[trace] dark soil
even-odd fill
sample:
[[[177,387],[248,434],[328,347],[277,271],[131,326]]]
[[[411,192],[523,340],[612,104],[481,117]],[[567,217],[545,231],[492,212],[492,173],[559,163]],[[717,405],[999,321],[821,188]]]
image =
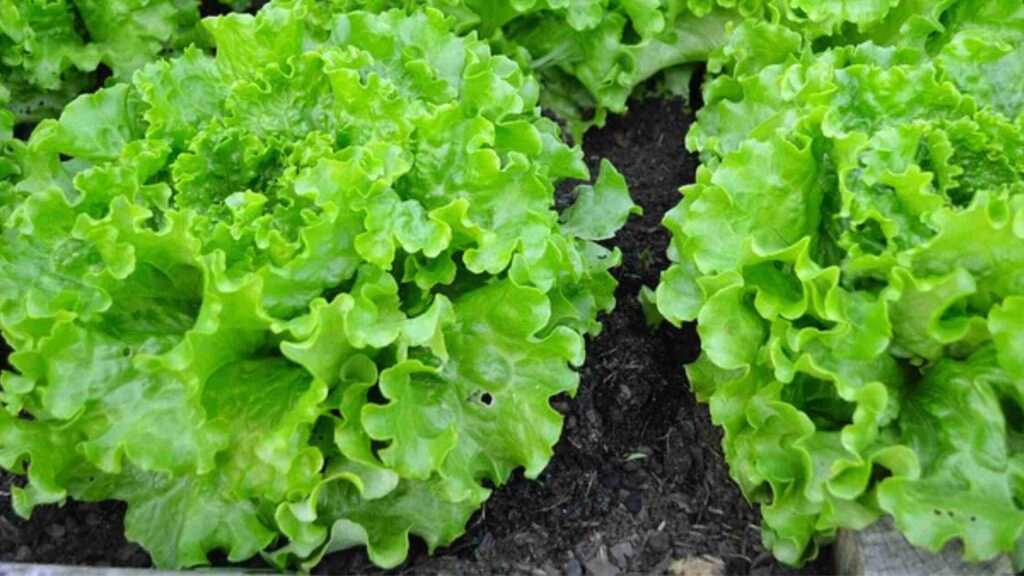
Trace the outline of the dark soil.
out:
[[[663,573],[672,560],[707,554],[723,560],[729,574],[791,574],[760,546],[759,514],[746,503],[728,474],[720,446],[720,434],[710,422],[706,407],[697,403],[687,387],[681,364],[697,358],[700,343],[692,325],[681,330],[663,327],[654,332],[646,326],[636,295],[642,286],[655,286],[660,270],[666,268],[667,232],[658,225],[665,211],[678,203],[678,186],[693,181],[697,161],[683,149],[683,136],[693,116],[679,114],[680,103],[654,101],[636,104],[627,116],[611,120],[605,129],[590,133],[585,148],[594,171],[601,157],[609,158],[628,178],[635,200],[644,207],[644,218],[633,218],[616,240],[624,254],[617,310],[605,320],[605,331],[588,345],[588,357],[577,398],[556,400],[555,407],[566,415],[565,431],[549,467],[536,482],[517,476],[498,491],[470,524],[464,537],[432,558],[417,543],[409,561],[395,572],[480,574],[515,573],[611,576],[620,572]],[[122,537],[123,505],[70,503],[63,508],[43,507],[26,523],[10,511],[7,478],[0,486],[0,561],[130,566],[148,566],[147,555]],[[329,556],[317,571],[325,573],[362,573],[375,571],[361,550]],[[827,549],[822,558],[804,572],[826,573],[832,571]]]

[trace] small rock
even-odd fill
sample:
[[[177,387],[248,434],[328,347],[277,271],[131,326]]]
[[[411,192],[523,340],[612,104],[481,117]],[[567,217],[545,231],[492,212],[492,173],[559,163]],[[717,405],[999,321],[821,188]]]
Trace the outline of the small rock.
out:
[[[675,561],[669,565],[668,572],[671,576],[726,576],[726,568],[722,559],[712,556],[704,555],[699,557],[691,557]]]
[[[635,556],[636,553],[635,548],[631,542],[627,541],[623,541],[611,547],[609,552],[615,564],[624,569],[627,567],[629,559]]]
[[[95,512],[89,512],[86,516],[85,521],[86,526],[94,527],[101,524],[102,520],[99,515]]]
[[[18,547],[16,552],[15,559],[16,562],[25,562],[29,560],[32,556],[32,552],[30,548],[26,545],[22,545]]]
[[[588,573],[594,576],[616,576],[620,574],[621,570],[602,555],[598,554],[585,562],[585,566]]]
[[[650,535],[648,540],[648,544],[652,551],[659,553],[663,553],[669,550],[671,543],[670,538],[668,533],[663,531],[657,531]]]
[[[564,571],[565,576],[583,576],[583,568],[580,562],[574,557],[566,564]]]

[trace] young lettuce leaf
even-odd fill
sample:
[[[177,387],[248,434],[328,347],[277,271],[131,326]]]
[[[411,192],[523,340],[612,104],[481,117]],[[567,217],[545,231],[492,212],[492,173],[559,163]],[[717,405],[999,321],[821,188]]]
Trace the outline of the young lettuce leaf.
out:
[[[216,42],[216,58],[189,48],[181,57],[144,66],[133,78],[74,100],[57,120],[44,120],[12,159],[21,177],[0,192],[0,328],[13,349],[0,396],[0,466],[27,476],[27,485],[12,490],[15,509],[27,517],[36,506],[70,499],[127,501],[126,532],[163,567],[201,566],[215,548],[237,562],[261,553],[277,567],[312,567],[328,552],[361,545],[382,568],[402,563],[414,534],[433,550],[460,535],[469,516],[518,467],[533,479],[544,469],[563,422],[548,402],[554,395],[576,391],[585,335],[599,332],[598,314],[612,310],[619,252],[600,246],[635,211],[622,178],[609,163],[561,222],[554,208],[554,185],[561,180],[590,178],[580,150],[564,144],[558,126],[539,114],[537,82],[515,63],[474,38],[455,35],[441,12],[341,13],[320,2],[276,0],[254,16],[234,14],[203,22]]]
[[[692,385],[725,433],[724,446],[733,476],[750,499],[762,505],[765,544],[783,561],[800,564],[841,527],[861,528],[886,512],[912,543],[936,551],[952,539],[962,540],[966,560],[982,560],[1007,552],[1024,562],[1024,278],[1024,5],[1014,0],[963,1],[897,7],[899,39],[885,26],[861,33],[869,42],[827,48],[784,26],[750,19],[739,26],[711,64],[723,74],[706,84],[705,105],[687,143],[703,157],[696,183],[683,189],[684,201],[664,218],[674,237],[669,253],[675,264],[663,274],[655,299],[662,316],[675,323],[697,320],[703,356],[686,369]]]

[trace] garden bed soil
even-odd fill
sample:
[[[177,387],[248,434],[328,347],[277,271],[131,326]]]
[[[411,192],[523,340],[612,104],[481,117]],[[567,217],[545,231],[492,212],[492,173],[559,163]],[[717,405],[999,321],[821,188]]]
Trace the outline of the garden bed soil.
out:
[[[589,133],[585,147],[588,162],[595,170],[600,158],[608,158],[626,175],[635,199],[645,210],[643,218],[633,217],[615,241],[624,253],[616,313],[604,319],[605,332],[588,343],[588,356],[576,399],[558,398],[553,404],[566,418],[565,430],[549,466],[536,482],[517,476],[499,490],[469,524],[465,537],[430,558],[421,543],[415,542],[408,562],[395,572],[477,574],[518,573],[610,576],[619,572],[663,573],[673,560],[706,554],[721,560],[729,574],[791,574],[761,546],[759,514],[747,504],[730,478],[720,449],[720,432],[712,426],[706,407],[697,403],[686,385],[682,364],[697,358],[700,342],[693,327],[649,329],[635,296],[642,286],[654,286],[666,264],[667,233],[659,224],[666,210],[678,203],[678,186],[693,181],[698,160],[683,149],[683,138],[693,115],[681,114],[679,102],[651,101],[635,104],[626,116],[611,119],[606,128]],[[118,503],[89,504],[72,502],[61,508],[51,506],[38,509],[30,521],[21,520],[10,510],[9,477],[3,477],[0,502],[0,561],[126,566],[148,566],[148,555],[122,537],[124,506]],[[375,571],[361,549],[328,556],[317,573],[363,573]],[[810,573],[831,572],[828,549],[816,563],[803,569]],[[560,203],[568,202],[568,188],[560,193]]]

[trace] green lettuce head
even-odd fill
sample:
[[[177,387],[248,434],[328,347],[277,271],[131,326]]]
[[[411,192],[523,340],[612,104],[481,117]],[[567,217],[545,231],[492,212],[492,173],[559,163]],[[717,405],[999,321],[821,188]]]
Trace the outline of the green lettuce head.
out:
[[[1024,563],[1024,237],[1024,6],[1017,0],[939,2],[904,19],[897,29],[876,29],[873,43],[822,49],[781,26],[749,20],[738,28],[710,65],[722,74],[705,85],[706,104],[687,140],[705,162],[683,200],[664,220],[673,235],[670,255],[675,264],[664,273],[655,298],[661,314],[674,323],[697,320],[704,353],[687,371],[692,385],[725,433],[724,446],[733,476],[749,498],[762,505],[765,544],[783,561],[799,564],[841,527],[860,528],[889,513],[910,542],[936,551],[952,539],[962,540],[966,560],[983,560],[1008,551]]]
[[[198,0],[0,0],[0,105],[5,103],[19,124],[33,124],[42,119],[57,116],[65,104],[79,94],[96,88],[102,79],[97,70],[104,65],[115,80],[129,80],[134,71],[170,51],[179,51],[200,38],[197,26],[199,19]],[[0,146],[2,142],[5,119],[0,118]]]
[[[460,30],[475,32],[498,50],[534,71],[542,84],[541,103],[568,123],[568,127],[578,141],[590,126],[603,125],[608,113],[625,113],[628,98],[646,81],[660,75],[664,91],[685,96],[689,90],[689,80],[697,63],[702,62],[724,41],[726,23],[739,19],[741,14],[761,13],[761,1],[746,2],[742,7],[728,0],[428,0],[329,0],[337,6],[376,10],[399,6],[411,8],[426,3],[456,18]]]
[[[733,27],[747,18],[781,24],[813,42],[846,43],[870,39],[878,43],[889,43],[903,36],[907,29],[934,28],[935,18],[951,0],[924,2],[911,0],[430,0],[326,0],[339,7],[377,10],[399,6],[412,7],[429,4],[456,18],[461,30],[473,30],[499,50],[534,70],[542,84],[541,103],[566,121],[577,141],[589,127],[603,124],[608,113],[624,114],[630,96],[642,96],[645,82],[656,79],[650,86],[654,94],[688,97],[690,80],[696,66],[704,63],[731,38]],[[759,51],[776,49],[772,41],[766,46],[751,46]]]
[[[558,126],[538,113],[538,84],[515,63],[474,39],[455,36],[441,12],[335,13],[313,1],[269,3],[257,16],[231,15],[204,21],[216,42],[216,58],[190,48],[180,58],[144,66],[133,79],[74,100],[59,119],[43,121],[14,161],[22,177],[0,193],[0,328],[13,349],[0,396],[0,465],[29,478],[12,493],[16,510],[27,517],[37,505],[73,499],[127,501],[126,534],[148,550],[159,567],[203,565],[214,548],[237,562],[261,553],[277,567],[312,567],[328,552],[363,545],[374,563],[387,568],[404,561],[411,533],[435,549],[460,535],[469,516],[518,467],[531,479],[543,471],[563,423],[548,403],[552,396],[576,391],[585,335],[599,332],[598,314],[612,310],[619,252],[602,246],[635,210],[621,176],[606,162],[594,186],[580,187],[577,202],[560,217],[554,209],[554,184],[564,179],[589,179],[580,150],[563,144]]]

